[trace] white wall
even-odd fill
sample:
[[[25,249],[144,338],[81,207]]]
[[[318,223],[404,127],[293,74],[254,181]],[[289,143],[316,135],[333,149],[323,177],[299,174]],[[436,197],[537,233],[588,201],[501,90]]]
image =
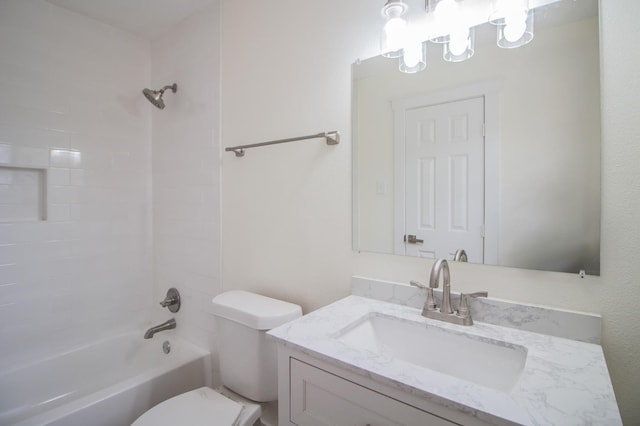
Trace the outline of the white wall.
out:
[[[375,55],[378,44],[378,10],[366,15],[371,2],[367,0],[303,2],[292,0],[278,0],[267,3],[253,0],[222,1],[222,146],[228,146],[258,142],[339,129],[344,139],[340,145],[328,146],[320,139],[247,150],[245,157],[237,158],[231,153],[223,153],[223,188],[222,209],[224,289],[245,288],[300,303],[305,311],[317,308],[348,294],[351,266],[350,115],[350,65],[357,56],[367,57]]]
[[[153,173],[154,303],[153,322],[158,323],[175,316],[178,325],[176,332],[197,344],[213,350],[213,319],[210,314],[211,298],[220,291],[220,187],[219,122],[219,7],[216,1],[210,6],[186,19],[152,42],[151,46],[152,68],[151,87],[158,88],[175,82],[178,86],[177,93],[164,92],[165,110],[160,110],[148,105],[152,109]],[[183,304],[179,312],[172,314],[158,305],[170,287],[176,287],[180,292]]]
[[[44,221],[16,221],[0,223],[0,340],[2,344],[0,368],[62,350],[128,327],[142,327],[151,288],[150,195],[151,189],[149,109],[139,92],[148,81],[150,60],[147,43],[133,36],[39,0],[2,0],[0,6],[0,165],[40,167],[47,170],[48,219]],[[10,186],[11,173],[4,170],[0,194]]]
[[[249,150],[241,160],[228,153],[223,154],[223,289],[243,288],[300,303],[307,312],[348,294],[350,275],[357,274],[403,282],[425,278],[430,263],[419,259],[351,252],[350,64],[356,59],[377,55],[381,3],[366,0],[307,2],[290,1],[226,0],[222,2],[222,146],[227,146],[337,129],[344,135],[342,144],[331,148],[319,140]],[[640,59],[625,47],[640,36],[640,4],[632,0],[602,0],[602,92],[603,118],[601,278],[578,279],[575,275],[474,265],[455,265],[452,271],[454,290],[488,290],[493,297],[602,313],[604,321],[604,349],[625,423],[640,424],[640,410],[635,397],[640,381],[637,355],[640,351],[640,327],[635,319],[640,292],[636,279],[640,273],[640,223],[636,215],[640,208],[640,154],[638,110]]]

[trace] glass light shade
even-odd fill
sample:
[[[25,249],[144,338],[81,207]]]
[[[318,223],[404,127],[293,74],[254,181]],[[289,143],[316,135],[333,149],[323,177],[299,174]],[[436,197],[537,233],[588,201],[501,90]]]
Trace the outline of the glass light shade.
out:
[[[459,28],[450,34],[450,40],[444,45],[443,52],[443,57],[446,61],[453,62],[461,62],[469,59],[474,55],[475,35],[475,29],[473,28]]]
[[[426,42],[413,42],[406,45],[404,49],[404,53],[400,60],[399,70],[405,73],[415,73],[424,70],[426,67]]]
[[[407,5],[401,0],[388,0],[381,10],[381,14],[387,20],[382,31],[380,43],[381,55],[390,58],[396,58],[402,56],[405,42],[407,27],[407,23],[402,17],[407,9]]]
[[[427,13],[432,14],[435,25],[436,25],[435,32],[443,35],[430,38],[431,42],[439,44],[446,43],[449,41],[449,28],[458,11],[458,4],[453,0],[429,0],[426,9]]]
[[[532,9],[526,13],[509,16],[504,19],[504,24],[498,26],[497,31],[497,45],[502,48],[515,48],[520,47],[530,42],[534,36],[533,30],[534,24],[534,13]]]
[[[405,43],[407,25],[405,20],[399,17],[388,19],[383,29],[381,37],[381,43],[380,47],[382,56],[389,58],[396,58],[402,56],[403,52],[403,47]]]
[[[446,35],[435,37],[430,39],[429,41],[430,41],[437,44],[443,44],[449,42],[450,38],[449,34],[446,34]]]

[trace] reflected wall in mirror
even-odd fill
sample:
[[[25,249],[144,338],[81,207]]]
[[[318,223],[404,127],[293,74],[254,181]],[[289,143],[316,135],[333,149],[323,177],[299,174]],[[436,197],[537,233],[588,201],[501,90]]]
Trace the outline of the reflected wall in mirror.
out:
[[[457,249],[466,249],[470,262],[534,269],[599,275],[600,263],[600,133],[599,38],[596,0],[566,0],[536,11],[535,39],[519,49],[501,49],[495,45],[495,27],[488,24],[476,28],[476,56],[460,64],[442,61],[440,46],[429,43],[427,69],[411,75],[398,72],[398,61],[378,56],[353,64],[354,220],[354,246],[355,250],[450,259]]]

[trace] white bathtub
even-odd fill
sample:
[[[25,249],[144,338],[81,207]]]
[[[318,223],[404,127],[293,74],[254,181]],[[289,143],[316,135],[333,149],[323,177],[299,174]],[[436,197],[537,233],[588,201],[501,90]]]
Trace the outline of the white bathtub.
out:
[[[0,425],[39,426],[45,425],[58,426],[121,426],[128,425],[149,408],[166,399],[181,393],[207,384],[211,370],[211,358],[209,352],[180,339],[171,333],[160,333],[150,340],[143,340],[143,332],[125,334],[42,361],[0,373]],[[171,350],[168,355],[163,352],[162,345],[165,340],[170,340]]]

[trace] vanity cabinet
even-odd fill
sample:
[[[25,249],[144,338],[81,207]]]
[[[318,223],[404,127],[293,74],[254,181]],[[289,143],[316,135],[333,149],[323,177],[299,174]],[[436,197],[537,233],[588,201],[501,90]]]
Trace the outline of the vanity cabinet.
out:
[[[450,426],[455,424],[429,413],[323,370],[290,357],[290,421],[296,425],[323,426],[346,425],[368,425],[372,426],[385,425],[413,425]]]
[[[535,332],[481,322],[469,328],[424,318],[418,309],[359,296],[351,295],[268,332],[267,336],[275,341],[278,352],[278,413],[280,426],[355,426],[406,425],[413,426],[458,424],[467,426],[562,425],[597,423],[611,425],[622,425],[601,346],[542,333],[549,323],[559,319],[559,332],[571,335],[575,329],[584,328],[584,333],[598,337],[591,329],[591,317],[584,313],[578,322],[559,312],[541,313],[519,305],[514,319],[531,318],[537,323]]]
[[[279,426],[352,426],[389,426],[393,425],[422,426],[448,426],[464,424],[482,425],[486,424],[463,413],[433,403],[374,381],[370,378],[358,375],[329,363],[283,347],[279,347]]]

